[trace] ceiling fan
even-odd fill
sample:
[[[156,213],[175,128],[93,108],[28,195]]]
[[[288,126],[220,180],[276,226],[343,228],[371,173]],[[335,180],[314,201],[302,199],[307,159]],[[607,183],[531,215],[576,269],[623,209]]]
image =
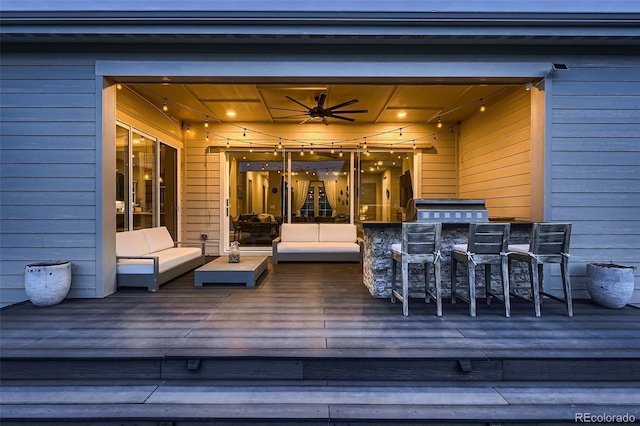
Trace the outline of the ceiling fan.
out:
[[[297,114],[281,117],[273,117],[277,119],[300,118],[305,118],[300,124],[304,124],[306,121],[320,119],[325,125],[329,124],[326,118],[334,118],[347,121],[354,122],[355,119],[337,114],[367,113],[369,110],[338,110],[341,108],[359,102],[358,99],[354,99],[329,107],[325,108],[324,104],[326,100],[326,94],[323,93],[315,98],[317,101],[317,106],[310,107],[288,96],[284,96],[291,101],[305,108],[307,110],[300,110],[272,107],[271,109],[296,112],[299,114]]]

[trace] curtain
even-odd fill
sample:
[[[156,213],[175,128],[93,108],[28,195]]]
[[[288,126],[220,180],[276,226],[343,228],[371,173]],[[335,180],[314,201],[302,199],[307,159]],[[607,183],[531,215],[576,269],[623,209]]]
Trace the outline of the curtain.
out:
[[[335,216],[337,209],[337,182],[334,180],[323,180],[323,182],[327,199],[332,209],[332,216]]]
[[[293,207],[294,205],[296,211],[299,211],[303,206],[306,200],[307,195],[310,183],[310,180],[297,180],[294,193],[294,202]]]

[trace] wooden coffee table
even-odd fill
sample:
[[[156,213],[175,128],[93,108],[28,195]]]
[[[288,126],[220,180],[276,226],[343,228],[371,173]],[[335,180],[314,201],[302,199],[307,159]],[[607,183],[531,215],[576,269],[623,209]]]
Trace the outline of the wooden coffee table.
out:
[[[222,256],[202,266],[194,271],[196,287],[202,287],[204,283],[244,283],[248,287],[254,287],[256,281],[267,268],[268,264],[268,257],[254,257],[242,256],[240,262],[236,263],[228,263],[228,256]]]

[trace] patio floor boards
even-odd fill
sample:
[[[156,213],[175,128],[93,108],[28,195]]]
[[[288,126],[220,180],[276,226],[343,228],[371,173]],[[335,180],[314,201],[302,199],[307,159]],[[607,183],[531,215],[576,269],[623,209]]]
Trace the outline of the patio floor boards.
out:
[[[516,418],[517,411],[535,413],[524,420],[546,421],[558,416],[568,421],[568,413],[579,407],[591,410],[608,405],[638,413],[640,388],[640,310],[629,307],[618,310],[603,309],[589,301],[575,301],[573,319],[565,316],[563,304],[551,300],[543,303],[542,318],[534,318],[532,304],[514,300],[511,318],[504,318],[501,303],[478,304],[478,317],[470,318],[465,302],[452,305],[445,300],[443,318],[435,317],[435,304],[412,298],[408,317],[402,317],[401,304],[371,297],[363,285],[360,265],[284,263],[270,266],[255,287],[210,284],[195,289],[192,273],[179,277],[154,294],[138,288],[123,289],[104,299],[65,300],[59,305],[41,309],[27,303],[0,310],[0,317],[4,421],[32,412],[31,420],[46,419],[46,407],[56,407],[61,418],[80,420],[87,409],[111,419],[154,419],[165,407],[185,422],[187,410],[196,419],[228,418],[319,419],[344,418],[371,422],[373,418],[415,421],[430,418],[451,421],[455,419],[503,421]],[[60,405],[50,385],[72,387],[79,391],[76,398],[100,394],[100,386],[130,385],[132,401],[114,400],[114,389],[101,405],[85,401],[84,411],[74,403]],[[206,401],[214,404],[215,417],[208,411]],[[397,404],[413,408],[402,415]],[[127,417],[114,416],[126,406]],[[26,394],[37,395],[39,399],[18,398]],[[359,395],[370,398],[358,405]],[[555,400],[551,408],[541,402]],[[404,402],[392,400],[403,394]]]

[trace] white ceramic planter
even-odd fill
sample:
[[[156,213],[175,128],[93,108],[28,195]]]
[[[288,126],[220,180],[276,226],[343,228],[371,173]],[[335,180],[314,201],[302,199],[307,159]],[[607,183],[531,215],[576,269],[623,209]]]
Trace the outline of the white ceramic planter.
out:
[[[50,306],[59,303],[65,298],[69,291],[71,284],[71,262],[63,262],[59,263],[43,263],[27,265],[25,268],[24,280],[25,290],[32,303],[37,306]]]
[[[622,308],[629,302],[633,294],[634,288],[634,267],[613,264],[593,263],[588,263],[586,271],[586,277],[587,289],[592,299],[597,303],[603,306],[611,308]]]

